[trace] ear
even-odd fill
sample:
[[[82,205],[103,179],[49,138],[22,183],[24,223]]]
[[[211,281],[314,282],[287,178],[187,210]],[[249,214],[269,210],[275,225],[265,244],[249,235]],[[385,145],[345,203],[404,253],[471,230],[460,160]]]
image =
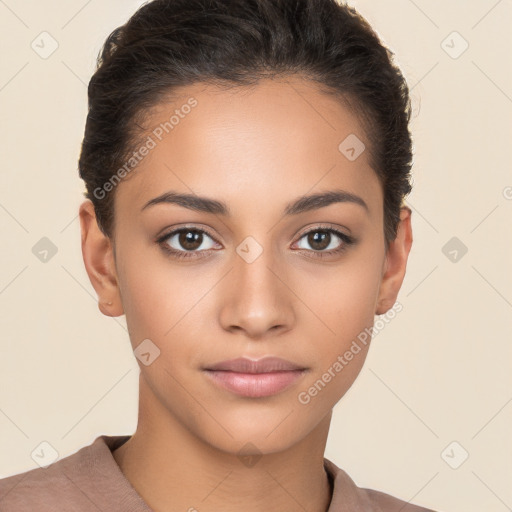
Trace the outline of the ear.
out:
[[[115,317],[124,314],[118,283],[112,244],[110,239],[99,229],[93,203],[88,199],[80,205],[79,212],[81,231],[81,241],[82,255],[87,273],[99,299],[98,307],[104,315]]]
[[[382,279],[379,291],[376,310],[375,314],[380,315],[388,311],[395,303],[405,275],[406,266],[413,239],[412,235],[411,218],[412,212],[410,208],[403,206],[400,212],[400,221],[398,227],[396,238],[390,244],[386,256],[383,271]]]

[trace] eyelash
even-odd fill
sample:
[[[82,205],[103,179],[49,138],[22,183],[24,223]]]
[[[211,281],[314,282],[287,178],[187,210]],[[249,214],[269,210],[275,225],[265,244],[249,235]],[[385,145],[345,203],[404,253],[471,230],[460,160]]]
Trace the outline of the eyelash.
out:
[[[197,254],[206,253],[214,249],[196,251],[182,251],[173,249],[165,242],[170,238],[178,233],[191,231],[206,234],[213,240],[218,243],[217,241],[208,231],[194,227],[184,227],[166,233],[157,239],[155,243],[159,244],[166,253],[178,259],[197,258],[202,258],[208,256],[196,256]],[[322,232],[327,232],[335,235],[341,239],[343,243],[336,249],[328,251],[319,251],[303,249],[297,249],[300,251],[306,251],[314,254],[313,258],[322,258],[326,256],[333,256],[343,253],[348,247],[356,242],[355,238],[329,226],[318,226],[300,235],[298,241],[311,233]]]

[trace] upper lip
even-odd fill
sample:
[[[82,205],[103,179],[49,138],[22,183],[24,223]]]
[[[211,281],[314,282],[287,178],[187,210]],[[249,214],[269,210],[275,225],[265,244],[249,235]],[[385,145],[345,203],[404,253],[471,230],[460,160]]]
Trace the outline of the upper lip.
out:
[[[244,357],[223,361],[211,366],[205,368],[206,370],[229,371],[254,374],[259,373],[265,373],[281,371],[303,370],[305,368],[284,359],[277,357],[270,356],[255,360]]]

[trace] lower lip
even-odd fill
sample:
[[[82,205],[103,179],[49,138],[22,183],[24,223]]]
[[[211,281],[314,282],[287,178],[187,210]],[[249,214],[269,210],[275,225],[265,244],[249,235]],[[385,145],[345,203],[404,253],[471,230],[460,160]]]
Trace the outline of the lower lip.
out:
[[[209,375],[218,385],[238,395],[249,397],[264,397],[274,395],[284,390],[296,382],[305,372],[305,370],[283,371],[254,374],[223,371],[205,370],[205,373]]]

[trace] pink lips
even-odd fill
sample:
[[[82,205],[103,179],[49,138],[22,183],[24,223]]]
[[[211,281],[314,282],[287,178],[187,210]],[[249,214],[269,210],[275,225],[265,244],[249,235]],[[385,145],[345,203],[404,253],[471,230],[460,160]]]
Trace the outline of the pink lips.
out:
[[[305,373],[306,369],[283,359],[275,357],[266,357],[256,361],[246,358],[239,358],[218,363],[204,369],[205,373],[217,384],[224,388],[241,396],[254,397],[270,396],[279,393],[294,383]]]

